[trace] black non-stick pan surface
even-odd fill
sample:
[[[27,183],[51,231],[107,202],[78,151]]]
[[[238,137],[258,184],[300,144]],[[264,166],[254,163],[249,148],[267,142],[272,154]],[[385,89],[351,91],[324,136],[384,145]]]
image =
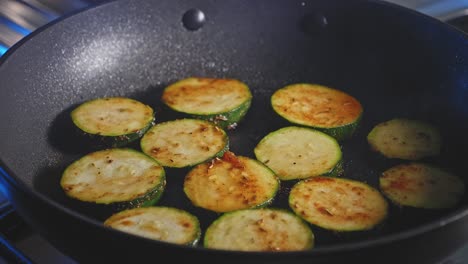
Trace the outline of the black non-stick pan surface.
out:
[[[141,259],[159,263],[162,259],[213,262],[324,263],[357,261],[379,263],[393,262],[397,259],[422,263],[442,257],[465,241],[467,237],[466,219],[468,200],[464,197],[458,207],[445,210],[412,209],[391,204],[388,218],[373,230],[358,232],[336,233],[311,226],[315,234],[316,248],[306,252],[236,252],[207,250],[200,246],[193,248],[152,241],[105,228],[101,222],[112,213],[106,208],[81,203],[66,197],[59,186],[61,174],[65,167],[78,158],[102,147],[91,144],[76,133],[69,116],[72,109],[86,100],[108,96],[125,96],[140,100],[156,109],[156,123],[180,117],[163,107],[160,100],[162,88],[185,77],[213,77],[238,79],[248,84],[253,93],[252,105],[244,119],[235,130],[228,130],[231,152],[253,158],[253,147],[268,133],[290,124],[278,117],[271,108],[269,99],[274,91],[288,84],[303,82],[322,84],[342,90],[356,97],[363,104],[364,114],[358,130],[351,139],[343,141],[344,177],[366,182],[376,188],[381,171],[405,161],[383,158],[371,150],[365,138],[372,127],[380,122],[397,117],[411,118],[429,122],[440,128],[443,138],[442,155],[422,161],[446,168],[466,180],[468,138],[468,38],[462,32],[424,15],[385,2],[357,0],[333,0],[301,1],[290,0],[218,1],[123,0],[108,3],[74,15],[40,29],[19,43],[2,58],[0,69],[0,161],[6,175],[2,178],[8,196],[23,217],[58,248],[80,262],[111,261],[133,263]],[[167,169],[167,187],[159,204],[185,209],[199,217],[203,231],[218,215],[192,205],[181,190],[185,169]],[[282,182],[281,189],[271,207],[287,208],[287,194],[293,182]],[[129,146],[139,150],[138,141]]]

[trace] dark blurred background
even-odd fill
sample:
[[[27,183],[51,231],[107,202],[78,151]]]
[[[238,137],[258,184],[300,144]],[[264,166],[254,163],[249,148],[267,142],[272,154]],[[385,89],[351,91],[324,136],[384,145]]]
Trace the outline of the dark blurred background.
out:
[[[22,38],[38,28],[62,16],[105,2],[105,0],[0,0],[0,56]],[[458,27],[468,33],[468,0],[386,0],[386,1],[401,5],[421,12]]]

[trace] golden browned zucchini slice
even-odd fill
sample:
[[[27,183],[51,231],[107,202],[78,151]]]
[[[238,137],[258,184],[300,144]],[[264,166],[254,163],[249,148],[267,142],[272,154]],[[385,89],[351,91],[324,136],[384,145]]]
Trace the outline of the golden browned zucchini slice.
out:
[[[204,240],[204,247],[211,248],[228,250],[251,251],[294,251],[307,250],[313,248],[314,244],[314,235],[309,226],[298,217],[292,213],[285,210],[266,208],[262,209],[252,209],[240,210],[224,214],[216,220],[207,228]]]
[[[210,121],[223,128],[234,128],[240,122],[247,112],[251,105],[252,95],[248,86],[244,83],[235,79],[213,78],[197,78],[191,77],[179,81],[170,85],[163,91],[162,100],[165,104],[174,110],[180,112],[190,115],[194,118],[204,119]]]
[[[337,141],[332,137],[324,133],[314,129],[303,127],[290,126],[274,131],[265,136],[257,145],[254,150],[256,158],[274,171],[281,180],[287,180],[302,179],[314,176],[326,175],[327,176],[338,176],[342,171],[342,154],[341,149]]]
[[[121,97],[111,97],[107,98],[100,98],[88,101],[80,105],[72,111],[71,116],[73,122],[81,131],[88,135],[98,138],[108,145],[115,147],[121,147],[139,138],[153,125],[154,119],[154,112],[151,107],[133,99]]]
[[[316,177],[301,181],[294,185],[290,192],[289,199],[289,204],[292,210],[298,215],[310,223],[323,228],[338,231],[352,231],[367,230],[372,228],[386,218],[388,209],[388,205],[386,201],[379,191],[364,183],[348,179],[325,177]]]
[[[195,119],[178,119],[156,124],[143,136],[140,142],[142,151],[156,160],[162,165],[166,167],[173,167],[178,168],[192,166],[222,155],[229,148],[229,140],[225,131],[212,123],[207,121]]]
[[[108,218],[104,223],[105,225],[118,230],[147,238],[178,244],[193,246],[197,244],[201,235],[200,226],[198,218],[186,211],[180,209],[169,207],[145,207],[126,210],[117,213]]]
[[[88,154],[73,163],[67,167],[62,176],[60,183],[62,188],[68,196],[82,201],[100,204],[109,204],[119,209],[151,205],[157,202],[162,194],[166,183],[164,168],[153,159],[138,151],[131,149],[122,149],[116,148],[98,151]]]
[[[256,160],[241,156],[236,156],[230,152],[226,152],[222,159],[216,159],[209,163],[203,163],[196,166],[186,175],[184,183],[184,192],[194,205],[209,210],[217,212],[227,212],[241,209],[261,207],[270,204],[275,196],[279,188],[279,181],[275,174],[265,166]]]
[[[387,197],[394,202],[399,205],[423,208],[431,208],[435,209],[442,208],[448,208],[456,206],[464,194],[465,190],[464,182],[458,177],[442,169],[429,165],[421,163],[410,163],[395,166],[385,171],[380,178],[380,188]]]
[[[362,106],[358,100],[350,95],[342,91],[317,84],[301,83],[289,85],[278,90],[271,96],[271,103],[274,111],[287,120],[295,124],[311,127],[322,131],[332,136],[338,140],[343,140],[353,135],[360,121],[363,111]]]
[[[367,139],[373,150],[377,151],[387,158],[396,158],[408,160],[418,160],[426,157],[435,156],[440,153],[441,145],[441,137],[438,129],[432,125],[421,121],[401,118],[397,118],[384,122],[380,123],[374,127],[368,135]]]

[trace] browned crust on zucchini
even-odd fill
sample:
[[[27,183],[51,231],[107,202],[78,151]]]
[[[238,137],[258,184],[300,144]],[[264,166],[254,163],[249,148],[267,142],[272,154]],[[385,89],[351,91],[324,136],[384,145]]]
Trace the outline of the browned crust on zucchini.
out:
[[[240,156],[236,156],[230,152],[226,152],[222,159],[215,159],[210,163],[206,163],[200,164],[193,168],[186,176],[184,183],[184,192],[194,205],[216,212],[227,212],[242,209],[260,207],[271,203],[279,188],[279,180],[273,172],[265,166],[256,160]]]
[[[323,228],[338,231],[352,231],[367,230],[372,228],[386,218],[388,209],[387,203],[379,191],[364,183],[348,179],[325,177],[314,177],[300,182],[293,186],[290,192],[289,199],[290,206],[293,211],[307,221]]]
[[[380,180],[380,187],[383,193],[391,200],[395,203],[402,206],[410,206],[420,208],[440,209],[449,208],[456,206],[464,194],[465,190],[464,182],[458,177],[440,168],[423,163],[412,162],[405,164],[401,164],[390,168],[382,173]]]
[[[228,112],[237,108],[247,101],[251,99],[252,96],[248,87],[243,83],[236,79],[220,78],[198,78],[193,77],[181,80],[167,87],[164,91],[162,97],[162,101],[174,110],[186,113],[193,114],[204,115],[221,114]]]
[[[289,85],[276,91],[273,95],[271,100],[274,110],[279,114],[293,123],[320,128],[330,128],[341,127],[356,122],[362,114],[363,110],[362,106],[358,100],[346,93],[342,91],[320,85],[300,83]]]

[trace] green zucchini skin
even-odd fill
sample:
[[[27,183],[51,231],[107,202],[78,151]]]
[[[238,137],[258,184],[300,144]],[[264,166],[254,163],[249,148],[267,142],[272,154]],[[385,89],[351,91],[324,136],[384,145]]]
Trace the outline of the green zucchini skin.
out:
[[[80,133],[90,138],[90,140],[98,142],[103,146],[114,147],[123,147],[136,140],[142,137],[147,130],[154,125],[155,117],[154,111],[151,107],[131,98],[119,97],[109,97],[105,98],[99,98],[87,101],[75,108],[71,113],[70,117]]]
[[[322,85],[306,83],[298,83],[285,86],[275,92],[270,99],[272,107],[277,114],[291,123],[302,126],[310,127],[323,132],[333,137],[339,141],[343,141],[351,137],[358,128],[363,114],[363,108],[361,104],[357,99],[342,91]]]
[[[60,183],[62,188],[68,197],[81,201],[101,205],[105,205],[113,210],[113,211],[152,205],[158,202],[164,191],[166,184],[165,169],[150,157],[138,151],[127,148],[113,148],[98,151],[87,154],[69,165],[63,172]]]
[[[114,202],[108,205],[112,208],[113,211],[120,211],[134,208],[145,207],[149,207],[155,205],[160,199],[163,195],[165,188],[166,183],[163,184],[150,190],[142,196],[134,199],[134,200],[123,202]]]
[[[250,208],[259,208],[267,206],[271,204],[278,191],[281,183],[272,170],[256,160],[247,157],[237,156],[231,152],[226,152],[221,159],[215,159],[208,163],[203,163],[196,166],[189,171],[184,180],[184,184],[183,188],[184,192],[193,205],[215,212],[221,213]]]
[[[77,131],[80,136],[84,136],[88,142],[86,145],[89,145],[92,149],[111,148],[121,148],[128,147],[132,142],[136,142],[137,140],[141,139],[144,134],[155,124],[154,121],[144,128],[134,133],[124,135],[116,136],[109,136],[95,135],[88,133],[84,132],[78,128]]]
[[[220,78],[203,78],[192,77],[180,80],[170,85],[164,89],[162,97],[163,103],[173,110],[188,115],[190,117],[209,121],[224,129],[234,129],[237,125],[244,117],[250,108],[252,99],[252,94],[248,86],[244,83],[236,79]]]
[[[229,148],[229,138],[223,129],[208,121],[196,119],[190,119],[187,118],[168,121],[156,124],[142,137],[140,144],[142,151],[157,161],[161,166],[176,168],[192,167],[199,164],[217,157],[221,157]]]
[[[343,172],[341,147],[336,139],[320,131],[308,127],[288,126],[269,133],[263,137],[254,149],[254,153],[257,159],[275,172],[282,181],[295,180],[324,175],[331,176],[340,176]]]
[[[104,225],[131,234],[165,242],[189,246],[196,246],[200,240],[201,234],[200,224],[198,218],[187,211],[171,207],[160,206],[158,207],[151,207],[127,209],[114,214],[105,220]]]
[[[204,248],[243,251],[298,251],[309,250],[314,247],[314,234],[308,225],[300,218],[288,211],[282,209],[270,208],[265,208],[261,209],[247,209],[234,211],[223,214],[210,225],[205,232],[204,243]]]
[[[428,157],[438,156],[440,153],[442,142],[441,136],[438,128],[428,123],[418,120],[402,118],[395,118],[390,120],[380,123],[373,127],[367,136],[367,140],[372,149],[387,158],[392,158],[416,161]]]
[[[384,220],[388,214],[388,203],[378,190],[367,184],[350,179],[329,177],[315,177],[297,182],[292,188],[289,194],[289,205],[292,211],[309,223],[322,228],[338,232],[359,231],[368,230],[373,228]]]
[[[343,176],[344,172],[344,163],[343,159],[340,159],[337,163],[333,168],[333,169],[328,172],[324,173],[318,176],[338,177],[339,177]]]
[[[238,124],[244,117],[250,108],[251,104],[251,98],[240,105],[240,106],[228,112],[223,113],[219,114],[207,115],[190,115],[194,118],[205,120],[212,122],[220,127],[224,129],[232,130],[236,128]]]
[[[349,124],[345,125],[339,127],[329,128],[314,127],[314,128],[327,134],[333,137],[339,141],[340,142],[350,138],[355,134],[359,127],[362,117],[363,113],[361,113],[357,119],[353,122]]]
[[[382,174],[379,180],[379,185],[384,195],[388,197],[392,202],[400,206],[406,206],[418,208],[433,209],[443,209],[455,207],[463,196],[465,192],[465,184],[460,178],[440,168],[428,164],[417,162],[397,165],[386,170]]]

